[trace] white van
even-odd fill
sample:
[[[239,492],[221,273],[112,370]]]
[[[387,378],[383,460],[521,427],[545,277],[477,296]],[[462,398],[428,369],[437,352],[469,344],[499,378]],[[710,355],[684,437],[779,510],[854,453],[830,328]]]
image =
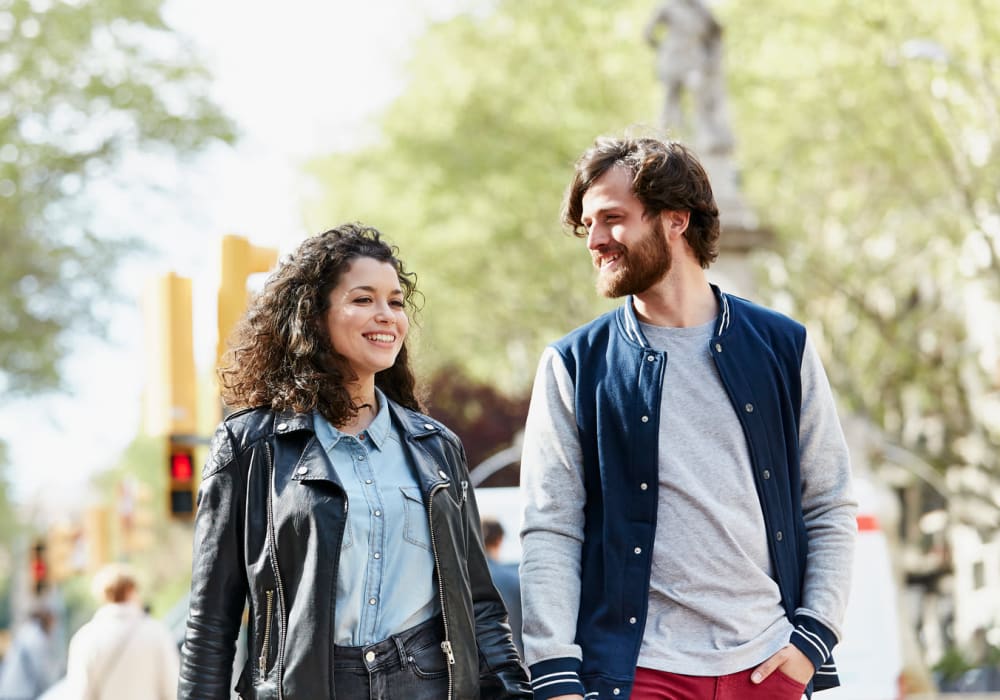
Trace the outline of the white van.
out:
[[[903,658],[897,593],[888,543],[880,525],[877,489],[865,479],[856,478],[854,489],[859,503],[858,520],[858,534],[852,588],[843,628],[844,639],[834,651],[842,686],[814,695],[819,700],[902,700],[901,681]],[[517,562],[520,558],[520,532],[523,504],[517,487],[493,488],[479,488],[475,491],[482,516],[489,515],[499,520],[506,532],[501,552],[501,560]]]
[[[877,488],[865,479],[856,478],[854,484],[855,493],[859,503],[858,530],[852,587],[843,627],[843,641],[835,648],[834,653],[842,686],[814,696],[823,700],[902,700],[901,677],[904,665],[899,614],[899,599],[887,539],[880,525]]]

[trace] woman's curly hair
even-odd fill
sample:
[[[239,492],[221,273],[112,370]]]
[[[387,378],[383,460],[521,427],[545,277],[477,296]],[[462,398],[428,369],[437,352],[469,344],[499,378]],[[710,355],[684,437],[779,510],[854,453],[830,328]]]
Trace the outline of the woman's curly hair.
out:
[[[346,387],[355,377],[346,359],[334,350],[325,321],[330,294],[354,259],[369,258],[392,265],[396,270],[407,308],[412,312],[416,310],[416,275],[406,271],[395,246],[386,243],[375,228],[356,223],[349,223],[308,238],[274,272],[230,336],[226,359],[219,371],[223,399],[229,407],[240,408],[267,405],[277,410],[311,411],[316,408],[332,425],[340,425],[358,413],[359,407],[354,404]],[[407,407],[420,410],[405,341],[393,366],[376,374],[374,383],[389,398]]]

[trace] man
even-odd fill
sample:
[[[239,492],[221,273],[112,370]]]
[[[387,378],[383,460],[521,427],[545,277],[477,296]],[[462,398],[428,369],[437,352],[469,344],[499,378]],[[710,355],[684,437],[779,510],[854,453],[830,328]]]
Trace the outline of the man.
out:
[[[522,465],[525,511],[521,573],[526,659],[531,668],[535,699],[608,698],[710,700],[799,699],[803,693],[838,684],[832,657],[847,596],[856,524],[847,450],[826,376],[802,325],[727,293],[708,283],[705,270],[718,256],[719,216],[707,175],[695,156],[682,145],[649,138],[600,139],[579,159],[564,207],[563,221],[585,239],[597,271],[597,289],[607,297],[626,297],[623,305],[552,344],[541,357],[528,417]]]
[[[113,563],[98,571],[93,583],[94,594],[105,603],[95,612],[92,619],[78,630],[71,640],[68,653],[67,688],[71,697],[111,700],[131,700],[138,698],[153,700],[172,700],[176,699],[179,662],[177,647],[166,626],[148,616],[139,603],[137,577],[128,566]]]
[[[522,622],[522,611],[518,565],[512,562],[503,562],[499,557],[506,531],[497,519],[490,517],[483,517],[481,523],[487,562],[492,579],[506,606],[514,643],[523,659]]]

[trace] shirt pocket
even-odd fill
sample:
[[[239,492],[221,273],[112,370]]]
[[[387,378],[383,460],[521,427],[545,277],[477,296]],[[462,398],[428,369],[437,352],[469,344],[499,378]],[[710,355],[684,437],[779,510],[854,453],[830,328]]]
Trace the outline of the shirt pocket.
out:
[[[403,502],[404,514],[404,540],[431,552],[429,523],[422,497],[420,487],[400,487]]]

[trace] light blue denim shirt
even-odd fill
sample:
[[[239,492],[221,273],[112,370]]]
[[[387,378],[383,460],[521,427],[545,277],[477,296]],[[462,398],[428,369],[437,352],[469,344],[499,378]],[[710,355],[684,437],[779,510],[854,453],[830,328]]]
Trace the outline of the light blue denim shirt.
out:
[[[378,642],[429,619],[440,611],[434,579],[434,566],[428,518],[417,479],[400,444],[400,437],[391,422],[385,396],[376,389],[379,412],[367,429],[355,437],[338,431],[318,413],[313,413],[316,435],[346,490],[348,503],[348,516],[340,557],[337,583],[335,645],[362,646]]]

